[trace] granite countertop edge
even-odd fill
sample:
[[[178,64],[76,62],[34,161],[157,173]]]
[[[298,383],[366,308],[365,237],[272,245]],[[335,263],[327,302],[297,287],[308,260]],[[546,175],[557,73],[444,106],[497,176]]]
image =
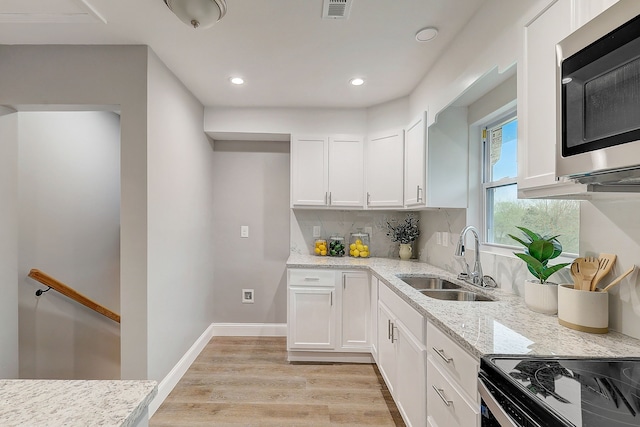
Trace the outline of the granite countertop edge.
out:
[[[367,270],[386,286],[470,353],[479,358],[488,354],[516,354],[601,357],[640,357],[640,340],[612,331],[606,334],[593,334],[572,330],[558,324],[557,317],[533,312],[526,307],[522,297],[502,289],[481,289],[458,280],[454,274],[440,268],[415,260],[406,261],[383,258],[362,259],[347,257],[322,257],[309,255],[291,254],[287,262],[287,268],[318,268],[352,270]],[[426,297],[401,280],[396,276],[428,275],[442,278],[493,298],[492,302],[466,302],[437,300]]]

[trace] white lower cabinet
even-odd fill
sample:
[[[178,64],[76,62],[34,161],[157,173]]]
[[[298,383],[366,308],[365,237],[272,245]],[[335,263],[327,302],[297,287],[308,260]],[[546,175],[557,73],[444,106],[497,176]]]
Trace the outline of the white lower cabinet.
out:
[[[419,325],[425,324],[422,316],[397,296],[385,286],[379,285],[378,319],[378,367],[405,422],[409,426],[426,426],[427,413],[426,390],[426,365],[427,353],[424,343],[424,328]]]
[[[427,328],[427,346],[428,350],[427,373],[427,411],[430,425],[444,427],[477,427],[481,424],[479,414],[480,402],[477,390],[477,379],[479,367],[478,359],[469,354],[440,330],[429,322]]]
[[[304,358],[291,357],[293,352],[315,351],[329,353],[366,353],[365,360],[370,361],[371,343],[371,282],[367,271],[343,271],[319,269],[288,269],[288,298],[287,345],[290,360],[308,360],[329,361],[329,356],[315,359],[311,356]]]
[[[342,272],[341,325],[342,332],[341,337],[341,345],[342,349],[364,349],[369,350],[371,345],[371,308],[370,304],[371,296],[371,284],[369,279],[369,275],[365,272]]]

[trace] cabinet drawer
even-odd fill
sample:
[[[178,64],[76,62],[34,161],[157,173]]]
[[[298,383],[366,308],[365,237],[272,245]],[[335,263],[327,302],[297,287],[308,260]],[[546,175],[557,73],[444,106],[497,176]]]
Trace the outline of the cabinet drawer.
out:
[[[392,311],[396,318],[402,322],[405,326],[417,339],[421,344],[425,345],[425,320],[423,316],[403,300],[384,284],[379,284],[379,299]]]
[[[479,367],[479,361],[469,354],[450,338],[439,329],[429,322],[427,328],[427,347],[430,357],[450,375],[474,401],[478,402],[477,382],[477,378]]]
[[[288,282],[289,286],[304,286],[323,287],[328,286],[332,287],[335,286],[335,279],[336,275],[334,270],[320,269],[288,269]]]
[[[427,393],[427,411],[432,425],[451,427],[477,427],[479,424],[479,404],[474,402],[473,407],[442,373],[430,358],[427,362],[427,376],[428,380]]]

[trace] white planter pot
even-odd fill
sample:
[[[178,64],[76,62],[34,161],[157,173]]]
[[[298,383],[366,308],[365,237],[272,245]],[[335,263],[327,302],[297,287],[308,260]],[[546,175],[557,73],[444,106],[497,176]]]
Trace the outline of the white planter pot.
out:
[[[524,295],[525,299],[525,303],[531,310],[539,313],[552,315],[558,313],[558,286],[554,284],[541,284],[536,280],[525,280],[525,290]]]
[[[608,309],[608,292],[583,291],[573,289],[573,284],[561,284],[558,290],[558,320],[560,324],[566,327],[584,332],[595,333],[607,333],[609,316]]]
[[[410,244],[400,244],[399,255],[402,260],[407,260],[411,259],[412,253],[412,249]]]

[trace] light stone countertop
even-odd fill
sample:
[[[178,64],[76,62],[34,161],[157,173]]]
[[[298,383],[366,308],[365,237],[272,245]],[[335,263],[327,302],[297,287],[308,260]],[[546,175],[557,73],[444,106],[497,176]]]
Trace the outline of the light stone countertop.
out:
[[[364,269],[369,271],[394,292],[471,353],[478,357],[487,354],[522,354],[603,357],[640,357],[640,340],[612,331],[606,334],[593,334],[572,330],[560,325],[556,316],[535,313],[527,308],[522,297],[500,289],[480,289],[460,281],[451,273],[431,265],[413,260],[409,261],[381,258],[324,257],[307,255],[291,254],[287,262],[288,268]],[[401,280],[395,275],[419,275],[424,274],[437,276],[493,297],[497,301],[485,302],[469,302],[436,300],[423,295]]]
[[[135,425],[157,393],[157,383],[153,381],[139,380],[0,380],[0,425],[4,427],[23,426],[35,427],[72,426],[84,427],[89,426],[129,427]]]

